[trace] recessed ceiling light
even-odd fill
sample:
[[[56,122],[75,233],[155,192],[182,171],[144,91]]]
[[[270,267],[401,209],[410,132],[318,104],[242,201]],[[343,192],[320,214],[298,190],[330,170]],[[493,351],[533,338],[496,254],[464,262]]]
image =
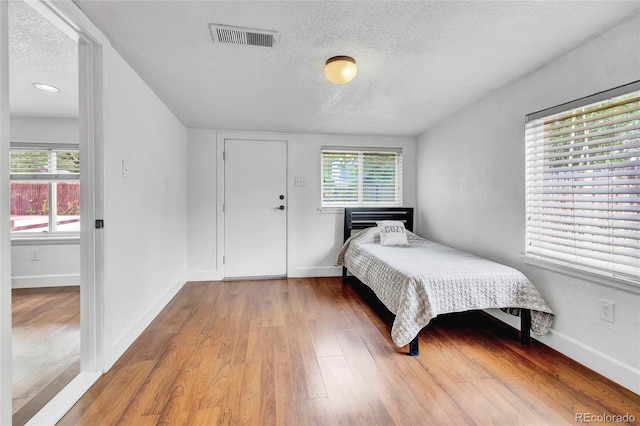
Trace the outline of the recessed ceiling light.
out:
[[[60,89],[54,86],[48,84],[42,83],[33,83],[33,86],[38,89],[46,92],[55,93],[60,91]]]

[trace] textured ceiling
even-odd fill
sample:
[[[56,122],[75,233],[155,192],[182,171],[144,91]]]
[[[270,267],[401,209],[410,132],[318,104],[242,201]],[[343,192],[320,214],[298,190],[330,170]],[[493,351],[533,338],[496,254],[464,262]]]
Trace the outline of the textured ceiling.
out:
[[[9,1],[9,54],[10,76],[10,113],[15,116],[60,117],[78,117],[78,69],[77,42],[69,36],[69,31],[64,32],[60,29],[66,24],[49,14],[47,19],[40,13],[47,10],[36,2]],[[61,92],[53,93],[44,92],[33,87],[33,83],[47,83],[59,88]]]
[[[109,38],[114,46],[186,126],[232,130],[319,133],[415,135],[462,107],[523,76],[577,46],[593,35],[613,26],[640,8],[640,1],[538,2],[507,1],[487,2],[463,1],[387,2],[339,1],[327,2],[305,1],[220,2],[216,1],[121,1],[75,0],[77,4]],[[208,23],[215,23],[279,31],[279,42],[274,49],[214,44],[211,39]],[[337,86],[326,81],[322,71],[325,60],[334,55],[352,55],[359,66],[357,78],[349,84]]]

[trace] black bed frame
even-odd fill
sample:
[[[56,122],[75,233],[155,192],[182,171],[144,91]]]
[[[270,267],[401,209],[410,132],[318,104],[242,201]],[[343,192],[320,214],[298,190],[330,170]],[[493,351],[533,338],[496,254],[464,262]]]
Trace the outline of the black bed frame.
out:
[[[377,226],[376,222],[383,220],[394,220],[403,222],[406,229],[413,232],[413,217],[414,209],[411,207],[385,207],[381,208],[371,207],[360,207],[356,208],[345,208],[344,227],[344,241],[351,237],[353,230],[359,230]],[[530,346],[531,313],[529,309],[520,309],[521,326],[520,337],[520,343],[524,346]],[[419,341],[417,335],[409,344],[409,356],[415,356],[419,355]],[[348,284],[347,273],[347,268],[343,266],[342,271],[342,280],[343,284]]]

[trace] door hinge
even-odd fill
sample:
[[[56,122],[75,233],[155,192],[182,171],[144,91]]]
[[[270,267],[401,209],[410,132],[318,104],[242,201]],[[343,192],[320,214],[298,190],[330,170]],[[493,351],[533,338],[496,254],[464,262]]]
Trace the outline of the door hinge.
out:
[[[222,155],[223,159],[224,162],[226,159],[226,151],[223,151]]]
[[[99,219],[95,221],[95,228],[98,229],[103,229],[104,227],[104,220],[100,219]]]
[[[223,203],[222,210],[224,214],[225,212],[225,208],[226,204]]]
[[[222,263],[223,264],[225,264],[225,256],[223,256]]]

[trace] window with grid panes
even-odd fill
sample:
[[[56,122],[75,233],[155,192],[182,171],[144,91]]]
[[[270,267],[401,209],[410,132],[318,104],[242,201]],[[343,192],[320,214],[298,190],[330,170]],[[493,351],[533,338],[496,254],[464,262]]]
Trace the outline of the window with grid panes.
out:
[[[383,206],[402,206],[402,149],[372,148],[341,148],[323,147],[321,153],[322,182],[321,187],[321,207]]]
[[[80,191],[79,184],[80,162],[77,145],[12,145],[10,152],[10,216],[12,237],[59,235],[77,235],[80,230]]]

